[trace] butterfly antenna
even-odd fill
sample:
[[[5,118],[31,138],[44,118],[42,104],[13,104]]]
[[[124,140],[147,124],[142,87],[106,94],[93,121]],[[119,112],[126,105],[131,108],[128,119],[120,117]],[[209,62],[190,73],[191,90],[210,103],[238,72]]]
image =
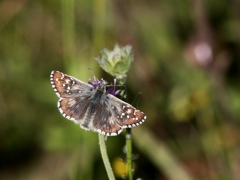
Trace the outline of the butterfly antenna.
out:
[[[89,72],[90,70],[93,75],[94,77],[95,75],[92,69],[90,68],[88,68]]]
[[[93,75],[94,80],[100,81],[96,78],[96,77],[92,69],[90,68],[88,68],[89,72],[90,70]]]
[[[117,79],[115,77],[114,80],[114,91],[115,93],[116,82],[117,84]]]

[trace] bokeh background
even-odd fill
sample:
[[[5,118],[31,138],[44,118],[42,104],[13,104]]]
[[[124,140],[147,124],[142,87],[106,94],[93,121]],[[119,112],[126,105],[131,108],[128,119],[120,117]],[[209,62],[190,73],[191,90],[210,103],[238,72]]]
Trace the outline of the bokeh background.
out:
[[[133,147],[135,168],[134,179],[141,178],[145,180],[235,180],[240,179],[240,23],[240,0],[234,0],[150,0],[146,1],[118,0],[0,0],[0,179],[21,180],[55,179],[64,180],[105,180],[107,177],[100,154],[96,133],[84,131],[77,125],[61,116],[56,106],[58,99],[51,87],[49,79],[51,70],[58,70],[76,77],[86,82],[92,75],[88,68],[92,68],[97,77],[102,77],[111,82],[114,79],[101,70],[94,58],[99,56],[102,48],[112,49],[116,43],[122,46],[129,44],[133,46],[134,62],[128,74],[127,85],[129,92],[129,99],[132,100],[138,92],[142,92],[138,108],[148,115],[147,121],[140,126],[133,129]],[[107,143],[108,154],[118,180],[124,173],[124,133],[116,137],[109,137]]]

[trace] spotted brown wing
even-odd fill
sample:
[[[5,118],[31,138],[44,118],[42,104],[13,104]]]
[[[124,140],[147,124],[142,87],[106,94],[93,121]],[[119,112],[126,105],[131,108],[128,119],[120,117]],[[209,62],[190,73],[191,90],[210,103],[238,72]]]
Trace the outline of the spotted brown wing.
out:
[[[102,103],[104,104],[99,105],[97,110],[93,118],[92,126],[93,130],[100,133],[104,135],[111,136],[115,136],[121,133],[122,132],[122,128],[117,122],[114,117],[114,113],[113,115],[111,111],[107,106],[106,103]]]
[[[93,87],[90,85],[75,78],[65,74],[58,71],[52,71],[50,76],[50,80],[53,88],[56,94],[60,98],[58,102],[58,108],[61,114],[66,118],[80,124],[80,125],[84,123],[84,117],[89,106],[92,97],[92,93]]]
[[[52,87],[58,97],[64,98],[68,98],[77,97],[82,95],[87,96],[87,95],[91,95],[91,89],[94,88],[90,85],[73,77],[70,76],[58,71],[52,71],[50,77],[50,81],[52,85]]]
[[[86,120],[85,116],[88,109],[89,105],[91,101],[90,98],[92,97],[88,96],[86,97],[80,96],[82,97],[70,98],[61,98],[58,102],[58,108],[61,114],[66,118],[73,121],[78,124],[82,125]],[[83,128],[87,130],[90,128]]]
[[[106,103],[108,107],[108,109],[110,109],[112,113],[112,118],[123,128],[131,128],[139,125],[143,123],[146,119],[147,118],[145,114],[139,110],[135,108],[129,104],[125,102],[110,94],[108,94],[107,97],[108,97]]]
[[[94,130],[105,135],[110,136],[114,136],[119,134],[122,130],[122,128],[131,128],[139,125],[143,123],[146,119],[146,117],[144,113],[139,110],[138,110],[129,104],[119,99],[112,95],[108,94],[107,94],[104,102],[98,109],[94,117],[93,122],[93,126]]]

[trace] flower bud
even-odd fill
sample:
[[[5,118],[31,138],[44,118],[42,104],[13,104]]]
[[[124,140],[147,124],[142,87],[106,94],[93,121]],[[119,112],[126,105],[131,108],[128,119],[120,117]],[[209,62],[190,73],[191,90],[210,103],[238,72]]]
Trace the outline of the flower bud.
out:
[[[101,51],[101,53],[102,57],[100,59],[99,57],[95,58],[103,69],[108,73],[110,74],[118,79],[122,79],[126,78],[126,74],[130,68],[133,61],[133,54],[131,50],[131,46],[129,45],[128,45],[124,47],[118,47],[120,46],[116,44],[112,52],[105,48]]]

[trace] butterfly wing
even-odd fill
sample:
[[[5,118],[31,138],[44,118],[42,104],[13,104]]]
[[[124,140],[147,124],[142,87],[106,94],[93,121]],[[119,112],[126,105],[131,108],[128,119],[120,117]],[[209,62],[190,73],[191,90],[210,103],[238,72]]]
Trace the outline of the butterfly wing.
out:
[[[92,97],[92,93],[93,87],[90,85],[77,79],[70,76],[62,73],[58,71],[52,71],[51,75],[50,76],[50,80],[53,88],[56,94],[60,98],[58,102],[58,108],[61,114],[66,118],[70,120],[72,120],[76,123],[82,124],[84,119],[84,115],[85,115],[91,101]]]
[[[58,108],[61,114],[66,118],[80,124],[84,123],[84,118],[90,103],[91,102],[90,97],[91,96],[84,98],[83,97],[69,98],[60,98],[60,100],[58,102]]]
[[[91,91],[93,88],[94,87],[86,83],[75,78],[65,74],[58,71],[52,71],[50,77],[50,82],[51,80],[52,87],[58,97],[63,98],[70,98],[82,96],[89,96],[91,95]]]
[[[107,103],[102,103],[98,108],[93,118],[92,125],[93,130],[104,135],[111,136],[115,136],[122,132],[122,127],[115,121],[114,116],[111,111],[106,104]]]
[[[109,136],[114,136],[119,134],[122,130],[122,128],[129,128],[137,126],[141,124],[146,120],[146,117],[144,113],[138,110],[129,104],[121,100],[110,94],[107,94],[104,103],[98,108],[96,113],[93,119],[93,127],[94,131],[96,131],[102,134]]]
[[[139,125],[143,123],[146,119],[147,118],[145,114],[139,110],[135,108],[129,104],[110,94],[106,95],[108,96],[106,103],[112,114],[112,118],[123,128],[131,128]]]

